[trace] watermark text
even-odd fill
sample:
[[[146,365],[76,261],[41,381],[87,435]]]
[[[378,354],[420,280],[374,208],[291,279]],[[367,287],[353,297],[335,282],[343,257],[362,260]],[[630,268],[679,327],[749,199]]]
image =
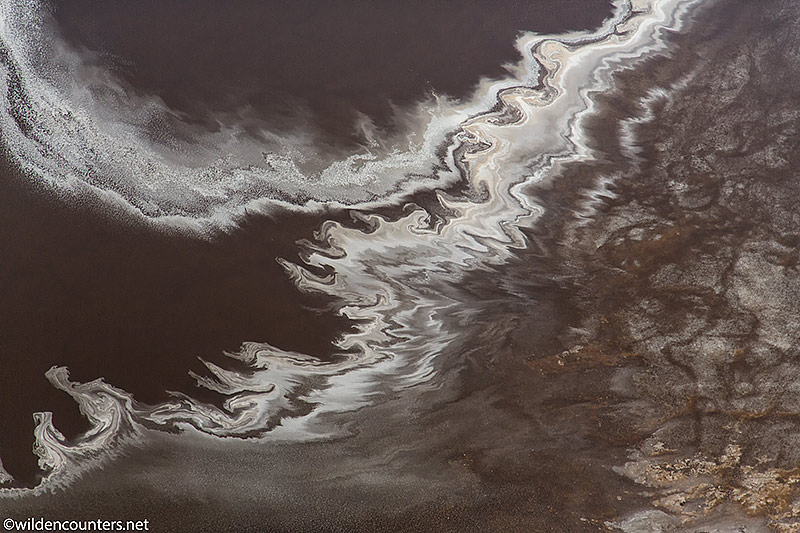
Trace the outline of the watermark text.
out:
[[[9,531],[28,531],[32,532],[51,531],[64,531],[68,532],[79,531],[104,531],[109,532],[132,531],[149,531],[149,520],[105,520],[101,519],[89,520],[51,520],[43,518],[29,518],[22,520],[17,520],[7,517],[3,522],[4,530]]]

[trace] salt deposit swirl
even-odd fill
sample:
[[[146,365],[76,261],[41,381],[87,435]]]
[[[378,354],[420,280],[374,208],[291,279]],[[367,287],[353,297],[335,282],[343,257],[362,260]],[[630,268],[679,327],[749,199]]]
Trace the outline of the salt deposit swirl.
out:
[[[199,385],[220,392],[228,398],[222,410],[180,393],[161,405],[144,405],[102,378],[88,383],[72,383],[66,368],[54,367],[46,374],[51,383],[73,397],[94,427],[74,442],[67,442],[54,426],[49,413],[36,413],[36,452],[47,477],[33,492],[62,486],[153,430],[179,428],[213,438],[236,436],[299,440],[329,438],[342,431],[336,416],[377,403],[383,396],[441,387],[440,355],[459,332],[446,329],[441,316],[461,313],[466,325],[470,316],[446,290],[464,273],[496,265],[527,244],[522,230],[547,213],[522,193],[524,185],[553,176],[563,162],[594,157],[584,138],[582,123],[593,111],[592,95],[610,87],[613,72],[667,49],[665,31],[680,29],[695,1],[685,0],[619,1],[614,16],[596,32],[555,36],[523,34],[515,44],[523,57],[505,80],[483,80],[469,101],[453,102],[444,97],[426,101],[409,111],[408,146],[401,150],[348,155],[314,176],[302,175],[292,157],[302,157],[303,139],[274,139],[283,150],[269,154],[233,130],[211,135],[195,130],[169,152],[145,139],[141,126],[154,114],[164,113],[164,103],[149,95],[128,95],[128,103],[114,109],[76,81],[91,75],[118,97],[126,91],[107,73],[86,73],[81,53],[45,36],[51,28],[45,7],[34,2],[0,2],[0,128],[3,148],[30,177],[68,194],[101,189],[103,196],[159,223],[198,230],[233,223],[237,210],[275,206],[312,210],[322,205],[356,206],[363,211],[420,189],[440,188],[464,178],[475,194],[463,199],[438,193],[441,204],[455,214],[440,224],[430,225],[430,213],[419,208],[396,220],[368,214],[371,232],[324,222],[315,238],[298,244],[307,252],[305,263],[278,259],[301,290],[332,294],[346,303],[339,312],[359,322],[359,329],[339,340],[340,357],[325,363],[310,354],[286,352],[266,344],[250,343],[231,356],[247,364],[247,372],[233,372],[207,362],[212,378],[196,376]],[[312,407],[309,412],[291,413],[298,400]],[[309,267],[325,267],[332,275],[318,278]],[[14,497],[30,489],[3,489],[0,495]]]

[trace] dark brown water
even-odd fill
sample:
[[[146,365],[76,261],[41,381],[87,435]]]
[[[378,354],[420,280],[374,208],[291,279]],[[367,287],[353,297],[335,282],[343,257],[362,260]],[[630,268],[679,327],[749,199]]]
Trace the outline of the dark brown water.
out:
[[[297,257],[292,241],[309,233],[317,221],[285,216],[246,219],[234,234],[221,236],[210,242],[176,234],[167,235],[75,200],[67,205],[46,193],[38,194],[10,176],[14,171],[5,165],[0,198],[0,283],[3,295],[0,306],[2,369],[0,383],[2,432],[0,438],[3,461],[8,472],[30,481],[36,465],[31,450],[34,411],[53,410],[56,424],[68,437],[85,428],[72,401],[52,388],[43,373],[53,365],[68,365],[73,379],[84,382],[100,377],[134,394],[141,402],[154,403],[166,399],[166,390],[182,390],[214,402],[214,395],[196,388],[188,370],[202,371],[198,357],[231,366],[231,362],[220,361],[223,351],[236,351],[244,341],[266,341],[284,349],[301,351],[323,359],[332,355],[332,341],[349,327],[325,308],[334,302],[300,295],[275,259]]]
[[[351,326],[333,313],[337,302],[297,292],[275,258],[297,258],[296,240],[309,237],[325,216],[248,216],[234,231],[205,240],[155,230],[130,215],[99,205],[87,195],[62,196],[20,178],[14,166],[4,163],[0,170],[0,320],[3,334],[0,340],[0,456],[7,471],[23,486],[34,483],[38,470],[32,450],[33,411],[53,411],[56,426],[70,439],[87,428],[73,401],[48,383],[43,373],[53,365],[68,366],[72,379],[83,382],[101,377],[147,404],[163,401],[170,389],[184,392],[213,403],[221,398],[197,388],[188,371],[204,371],[198,357],[231,366],[220,357],[224,350],[235,351],[244,341],[261,341],[324,359],[332,355],[332,342]],[[245,108],[280,131],[311,128],[327,143],[346,146],[359,141],[352,132],[356,113],[366,113],[383,128],[392,126],[392,104],[405,105],[424,98],[431,91],[462,97],[469,94],[480,77],[503,75],[502,64],[518,60],[513,41],[520,30],[552,32],[596,27],[611,12],[609,2],[374,2],[112,2],[78,1],[54,3],[58,31],[73,45],[89,47],[130,85],[127,90],[161,96],[180,121],[215,129],[215,114]]]
[[[609,0],[507,0],[489,3],[479,0],[457,1],[393,1],[369,2],[350,0],[331,2],[315,0],[254,2],[246,0],[228,2],[177,0],[109,3],[101,0],[57,1],[55,15],[68,41],[107,53],[133,88],[161,96],[183,119],[215,128],[215,114],[241,109],[252,118],[259,118],[282,130],[310,129],[328,144],[350,146],[364,141],[354,127],[358,112],[366,114],[382,128],[392,127],[393,105],[404,106],[424,99],[431,91],[459,98],[469,95],[480,78],[505,76],[503,65],[519,59],[513,43],[521,31],[553,33],[597,27],[610,12]]]
[[[102,513],[144,519],[174,531],[770,531],[797,531],[800,523],[800,429],[798,421],[800,263],[798,85],[786,80],[800,70],[797,30],[800,12],[795,2],[730,0],[706,3],[686,30],[669,34],[669,54],[653,57],[615,75],[615,87],[595,96],[596,110],[584,126],[592,158],[569,163],[523,192],[545,212],[525,233],[526,245],[501,264],[458,276],[432,276],[428,291],[452,304],[437,312],[445,333],[457,332],[435,355],[435,379],[379,398],[372,406],[332,418],[341,438],[300,443],[187,438],[162,432],[107,468],[93,470],[66,491],[7,504],[13,515],[86,519]],[[157,399],[165,387],[192,387],[177,365],[154,384],[152,373],[129,362],[148,347],[159,356],[138,355],[153,367],[180,353],[185,368],[198,368],[190,353],[224,349],[253,333],[282,346],[330,357],[330,340],[349,325],[299,305],[328,306],[336,302],[301,299],[275,270],[274,257],[295,255],[294,239],[309,235],[318,219],[250,217],[239,229],[208,243],[116,223],[84,206],[64,206],[43,194],[9,186],[5,227],[19,227],[2,241],[25,253],[10,254],[17,294],[8,305],[10,341],[40,346],[38,373],[51,363],[50,332],[81,347],[67,362],[76,378],[90,379],[94,370],[146,399]],[[123,362],[83,352],[112,346],[119,338],[134,345]],[[50,317],[44,334],[37,315],[66,318],[98,336],[79,336]],[[32,408],[49,408],[58,396],[44,385],[30,400]],[[266,308],[247,299],[258,282],[265,284],[258,303],[277,295]],[[143,333],[166,323],[176,326],[146,339]],[[15,374],[33,384],[34,364]],[[92,321],[66,313],[80,305]],[[321,214],[321,218],[347,219],[350,213]],[[41,309],[48,298],[59,312]],[[398,270],[410,253],[396,257]]]

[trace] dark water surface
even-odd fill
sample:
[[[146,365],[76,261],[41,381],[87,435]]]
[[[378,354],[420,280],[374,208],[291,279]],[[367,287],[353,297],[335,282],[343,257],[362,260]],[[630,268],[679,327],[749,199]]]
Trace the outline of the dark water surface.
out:
[[[198,357],[231,367],[232,362],[220,362],[223,351],[236,351],[244,341],[267,341],[283,349],[300,351],[324,359],[332,355],[332,341],[348,328],[347,322],[323,310],[333,302],[300,295],[275,258],[297,258],[293,241],[311,232],[319,220],[281,216],[271,219],[262,216],[244,221],[234,234],[220,236],[211,242],[149,229],[122,213],[104,212],[84,199],[65,204],[48,194],[37,194],[12,176],[15,171],[4,165],[0,187],[0,282],[3,294],[0,304],[2,370],[0,374],[0,424],[0,448],[6,470],[20,480],[31,481],[36,466],[31,450],[34,411],[53,410],[56,426],[70,438],[86,428],[72,400],[51,386],[43,373],[53,365],[67,365],[73,379],[84,383],[99,377],[134,394],[137,400],[150,404],[165,400],[168,389],[190,392],[210,401],[218,401],[217,395],[196,388],[188,370],[204,373]]]
[[[544,211],[524,232],[524,244],[500,261],[455,274],[404,270],[416,253],[398,236],[395,256],[370,249],[395,246],[366,231],[349,243],[365,248],[375,280],[385,272],[402,296],[390,321],[425,303],[426,293],[444,302],[412,332],[433,345],[432,377],[395,390],[387,383],[368,390],[372,405],[314,419],[337,437],[312,440],[222,439],[157,431],[106,468],[94,468],[67,490],[1,503],[15,516],[145,518],[170,531],[625,531],[800,531],[800,358],[800,215],[800,99],[797,1],[720,0],[701,4],[682,31],[667,32],[668,54],[653,54],[614,75],[612,88],[593,96],[594,110],[581,125],[592,157],[574,157],[519,193]],[[187,370],[203,371],[195,356],[213,359],[245,340],[262,340],[324,358],[336,358],[330,342],[354,325],[335,315],[337,301],[297,292],[274,258],[297,256],[296,240],[309,237],[322,219],[348,220],[355,212],[245,217],[235,229],[206,241],[154,230],[84,200],[68,201],[22,186],[6,167],[0,197],[0,315],[3,319],[0,452],[10,471],[29,481],[35,473],[27,441],[32,409],[56,409],[57,427],[82,428],[71,402],[41,377],[51,364],[66,364],[81,382],[100,375],[144,401],[157,402],[168,388],[193,391]],[[227,33],[247,27],[233,40],[199,38],[204,13],[172,33],[162,29],[148,46],[136,35],[182,16],[183,3],[162,3],[163,18],[130,11],[131,28],[124,30],[120,4],[103,4],[103,24],[79,20],[88,3],[63,4],[58,12],[71,40],[106,48],[131,61],[129,83],[158,92],[201,121],[209,108],[251,101],[265,117],[291,116],[273,105],[284,86],[309,101],[318,125],[335,142],[348,143],[350,110],[361,109],[386,122],[385,95],[408,103],[426,92],[430,78],[457,97],[504,60],[497,31],[514,27],[539,5],[543,24],[577,25],[600,20],[608,5],[589,2],[549,12],[544,4],[477,4],[411,4],[417,19],[400,3],[359,11],[371,24],[322,4],[299,4],[299,9],[322,15],[293,45],[288,66],[269,54],[247,56],[242,50],[257,49],[267,4],[238,4],[219,20]],[[387,43],[380,53],[402,55],[381,73],[354,33]],[[270,71],[330,75],[313,88],[300,79],[269,85]],[[266,40],[275,51],[292,14],[278,9]],[[406,36],[417,25],[434,36],[426,58]],[[233,56],[207,79],[196,66],[216,54]],[[311,43],[313,33],[349,52],[342,58]],[[395,353],[414,342],[386,324]],[[363,86],[376,89],[361,101],[356,65],[370,65]],[[435,251],[422,237],[411,241],[435,267]],[[431,74],[407,79],[402,75],[415,60]],[[347,90],[327,92],[336,72],[345,73]],[[197,61],[184,63],[159,52],[177,48]],[[186,40],[195,35],[194,44],[155,47],[160,39]],[[444,33],[454,19],[474,31]],[[412,199],[422,206],[436,205],[431,194]],[[238,87],[226,104],[224,79]],[[403,205],[378,210],[396,218]],[[443,325],[427,337],[428,323]],[[258,85],[270,87],[258,102]]]
[[[611,12],[610,0],[506,0],[488,3],[480,0],[431,2],[422,0],[365,2],[356,0],[237,1],[145,0],[137,2],[107,2],[100,0],[57,1],[55,15],[68,41],[108,54],[134,89],[159,95],[186,120],[201,122],[213,130],[215,113],[242,109],[282,130],[309,129],[319,133],[322,141],[348,147],[363,141],[354,125],[358,113],[365,113],[382,128],[392,127],[393,105],[404,106],[424,99],[431,91],[459,98],[469,95],[481,77],[495,78],[505,75],[504,64],[519,60],[513,42],[521,31],[553,33],[597,27]]]
[[[332,354],[332,342],[351,326],[331,312],[335,302],[298,293],[275,258],[297,258],[296,240],[308,237],[325,216],[254,216],[244,219],[236,230],[209,241],[155,231],[127,215],[94,205],[94,199],[82,197],[68,199],[24,182],[10,164],[0,166],[0,318],[3,333],[0,339],[0,458],[19,484],[32,484],[38,471],[32,450],[33,411],[53,411],[55,425],[71,439],[86,427],[72,400],[49,384],[43,373],[54,364],[68,366],[73,380],[84,382],[101,377],[147,404],[165,400],[167,390],[179,390],[216,403],[217,395],[197,389],[187,371],[204,371],[198,357],[219,362],[223,350],[236,350],[244,341],[263,341],[325,359]],[[214,128],[213,113],[251,106],[259,117],[287,131],[308,120],[330,143],[346,145],[357,141],[352,130],[356,111],[366,113],[384,127],[391,124],[391,102],[404,105],[420,99],[432,90],[460,97],[468,94],[481,76],[502,76],[502,64],[518,59],[513,40],[520,30],[552,32],[595,27],[611,12],[607,1],[463,2],[209,2],[161,1],[113,2],[81,0],[55,3],[54,13],[66,40],[102,53],[134,90],[160,95],[182,120]]]

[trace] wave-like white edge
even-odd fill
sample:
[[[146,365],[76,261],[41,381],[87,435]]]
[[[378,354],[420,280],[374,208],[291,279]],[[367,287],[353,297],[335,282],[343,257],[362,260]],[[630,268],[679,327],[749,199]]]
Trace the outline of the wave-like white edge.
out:
[[[481,79],[471,96],[459,102],[439,95],[397,112],[405,127],[397,148],[384,150],[365,147],[366,151],[335,159],[321,172],[306,176],[295,161],[314,156],[312,132],[277,135],[265,129],[261,132],[276,148],[268,154],[264,141],[258,141],[233,124],[213,134],[198,127],[182,132],[191,138],[187,141],[174,140],[175,145],[167,149],[147,139],[145,128],[152,119],[169,115],[169,108],[159,97],[141,94],[98,65],[92,52],[69,45],[62,39],[42,0],[0,0],[0,43],[5,47],[9,65],[0,70],[3,79],[0,107],[0,143],[14,160],[37,180],[43,180],[67,195],[97,188],[136,214],[156,215],[161,223],[200,229],[231,225],[244,210],[270,210],[277,206],[285,209],[318,211],[331,206],[369,208],[404,197],[420,189],[446,187],[462,179],[455,165],[442,165],[441,148],[447,148],[444,160],[450,163],[456,143],[447,144],[448,136],[470,117],[484,112],[496,103],[499,93],[511,87],[533,83],[539,76],[539,65],[524,46],[529,39],[521,38],[516,45],[522,57],[516,65],[506,65],[510,75],[500,80]],[[9,85],[13,79],[24,95],[11,109]],[[576,42],[587,36],[575,32],[561,37]],[[107,105],[98,94],[97,85],[111,102]]]
[[[84,384],[70,382],[65,368],[54,368],[46,374],[53,384],[74,397],[94,428],[75,442],[66,442],[52,424],[48,413],[37,413],[36,450],[47,473],[44,483],[33,489],[0,489],[0,497],[18,497],[65,485],[115,453],[121,441],[132,442],[146,438],[147,428],[179,427],[210,437],[247,435],[267,426],[294,397],[316,406],[308,415],[279,419],[280,424],[260,437],[272,440],[306,440],[332,437],[342,430],[329,416],[368,406],[387,390],[404,391],[438,388],[435,361],[459,333],[446,330],[441,316],[459,306],[436,288],[456,281],[462,273],[504,261],[515,249],[526,245],[520,227],[531,225],[543,211],[521,192],[524,185],[545,178],[563,162],[593,158],[581,124],[595,109],[590,94],[610,88],[615,71],[665,49],[664,29],[677,30],[694,0],[619,2],[616,16],[596,32],[569,36],[524,36],[517,44],[526,57],[521,64],[531,76],[542,64],[546,70],[543,88],[507,87],[496,94],[505,107],[517,110],[519,119],[510,122],[500,119],[502,113],[485,112],[462,123],[449,152],[451,158],[456,145],[465,142],[488,147],[465,155],[471,185],[487,192],[482,202],[454,201],[441,197],[439,201],[459,214],[435,229],[428,229],[428,213],[420,209],[394,222],[373,216],[374,230],[368,234],[327,221],[320,230],[321,248],[340,250],[337,254],[313,250],[305,265],[281,261],[301,290],[320,291],[341,297],[348,304],[340,311],[348,317],[365,321],[357,332],[347,335],[338,346],[348,354],[335,363],[323,363],[309,355],[284,352],[264,344],[250,343],[234,356],[248,363],[250,371],[238,374],[207,364],[215,379],[197,377],[199,384],[229,395],[223,410],[182,395],[155,407],[140,405],[127,393],[99,380]],[[335,275],[319,279],[306,269],[307,265],[332,267]],[[296,391],[320,379],[325,383],[298,398]]]

